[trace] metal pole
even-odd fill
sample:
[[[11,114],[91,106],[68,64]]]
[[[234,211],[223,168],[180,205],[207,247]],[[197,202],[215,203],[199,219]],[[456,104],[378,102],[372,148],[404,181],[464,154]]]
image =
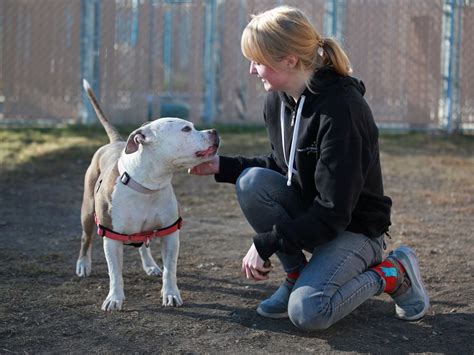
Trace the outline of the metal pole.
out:
[[[163,45],[163,64],[164,74],[163,72],[164,80],[164,88],[167,93],[170,97],[172,94],[172,62],[173,40],[172,36],[173,34],[173,16],[172,7],[170,1],[166,0],[165,4],[167,5],[164,11],[164,22]]]
[[[326,0],[325,10],[324,27],[324,34],[322,35],[333,37],[337,40],[342,43],[343,39],[343,31],[345,14],[346,4],[346,0]]]
[[[0,81],[3,85],[0,88],[0,120],[3,116],[5,99],[4,89],[5,91],[5,78],[3,73],[4,67],[4,45],[3,45],[5,29],[6,26],[4,25],[5,21],[6,6],[5,2],[0,2]]]
[[[215,51],[216,29],[216,0],[206,0],[205,15],[205,37],[204,60],[204,74],[205,88],[203,118],[203,123],[208,124],[213,122],[215,117],[216,107],[215,97],[216,93],[216,66],[215,59],[216,55]]]
[[[442,69],[443,85],[443,113],[442,117],[444,129],[450,134],[459,129],[460,119],[459,74],[459,69],[460,62],[459,58],[461,41],[461,14],[462,0],[445,0],[443,9],[444,11],[442,52],[444,65]]]
[[[80,58],[81,76],[79,85],[81,89],[82,97],[82,107],[80,111],[80,118],[83,124],[90,124],[95,121],[92,109],[85,93],[82,89],[82,79],[87,79],[95,93],[99,96],[100,77],[99,70],[100,26],[100,1],[96,0],[81,0],[81,41]]]
[[[461,55],[462,35],[462,21],[463,7],[464,5],[463,0],[457,0],[457,27],[455,44],[455,56],[454,77],[453,100],[453,113],[454,131],[458,131],[462,128],[461,105],[460,68],[461,62],[460,53]]]
[[[332,0],[333,4],[333,13],[332,11],[333,19],[332,24],[331,35],[337,38],[338,30],[338,6],[336,0]]]
[[[325,4],[324,25],[324,36],[332,36],[333,34],[334,10],[334,5],[335,5],[333,0],[326,0]]]
[[[153,107],[154,99],[154,68],[155,46],[154,48],[155,22],[156,0],[149,0],[149,15],[148,38],[149,42],[148,55],[148,74],[147,113],[147,120],[150,121],[153,119],[154,113]]]
[[[446,91],[445,95],[447,107],[446,118],[446,128],[449,134],[452,129],[452,96],[453,78],[452,76],[453,72],[452,68],[453,68],[454,41],[454,5],[453,0],[446,0],[445,7],[445,13],[447,17],[448,24],[447,29],[448,30],[447,37],[447,53],[448,57],[447,59],[448,63],[446,77]]]

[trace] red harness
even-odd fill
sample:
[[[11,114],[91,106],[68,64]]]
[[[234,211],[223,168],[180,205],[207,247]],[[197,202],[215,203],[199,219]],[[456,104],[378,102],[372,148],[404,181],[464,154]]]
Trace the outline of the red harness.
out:
[[[111,239],[128,243],[144,243],[148,246],[149,242],[151,238],[159,237],[163,237],[181,229],[183,221],[181,217],[178,218],[177,221],[170,226],[164,228],[158,229],[151,231],[141,232],[128,235],[115,232],[101,225],[99,220],[96,214],[94,214],[95,220],[97,227],[97,233],[99,236],[106,237]]]

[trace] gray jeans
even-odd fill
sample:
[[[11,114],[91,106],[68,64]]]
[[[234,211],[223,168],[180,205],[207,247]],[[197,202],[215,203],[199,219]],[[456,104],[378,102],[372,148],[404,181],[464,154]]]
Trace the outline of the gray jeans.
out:
[[[289,299],[288,312],[291,321],[298,327],[305,330],[325,329],[350,313],[367,299],[382,292],[383,280],[374,272],[367,269],[381,262],[383,254],[383,236],[373,239],[366,236],[345,231],[341,233],[332,241],[316,248],[306,266],[303,252],[295,255],[276,253],[286,273],[301,271],[300,276],[295,284]],[[284,176],[272,170],[261,168],[250,168],[243,171],[236,184],[237,198],[247,220],[257,233],[270,231],[276,221],[283,222],[294,217],[303,212],[303,206],[298,188],[293,186],[288,187]]]

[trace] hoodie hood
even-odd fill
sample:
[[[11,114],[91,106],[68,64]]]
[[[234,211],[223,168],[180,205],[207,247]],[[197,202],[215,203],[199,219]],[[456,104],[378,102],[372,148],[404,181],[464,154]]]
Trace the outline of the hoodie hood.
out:
[[[350,85],[356,88],[356,90],[358,90],[362,96],[364,96],[366,91],[365,85],[364,84],[362,80],[353,77],[349,77],[345,79],[348,80]]]
[[[308,104],[317,99],[319,95],[329,92],[337,88],[353,86],[363,97],[366,91],[364,83],[359,79],[349,76],[342,76],[335,72],[331,67],[325,66],[316,71],[313,76],[310,84],[311,90],[307,87],[302,94],[306,97],[306,103]],[[293,99],[283,92],[278,92],[279,96],[286,107],[293,110],[297,104]]]
[[[349,76],[343,76],[337,73],[330,67],[327,66],[320,69],[315,72],[311,81],[311,90],[307,89],[305,90],[304,94],[308,95],[311,91],[316,94],[321,94],[327,91],[331,91],[335,87],[340,85],[345,86],[352,86],[363,96],[366,91],[365,86],[362,81],[356,78]]]

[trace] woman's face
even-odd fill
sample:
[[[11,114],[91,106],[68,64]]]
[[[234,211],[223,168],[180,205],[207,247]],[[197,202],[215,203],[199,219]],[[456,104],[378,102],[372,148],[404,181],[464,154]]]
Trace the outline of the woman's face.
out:
[[[284,69],[285,67],[284,59],[282,62],[277,63],[277,68],[274,69],[268,66],[252,61],[250,63],[250,75],[256,75],[260,78],[263,84],[266,91],[283,91],[287,88],[290,76],[288,71]]]

